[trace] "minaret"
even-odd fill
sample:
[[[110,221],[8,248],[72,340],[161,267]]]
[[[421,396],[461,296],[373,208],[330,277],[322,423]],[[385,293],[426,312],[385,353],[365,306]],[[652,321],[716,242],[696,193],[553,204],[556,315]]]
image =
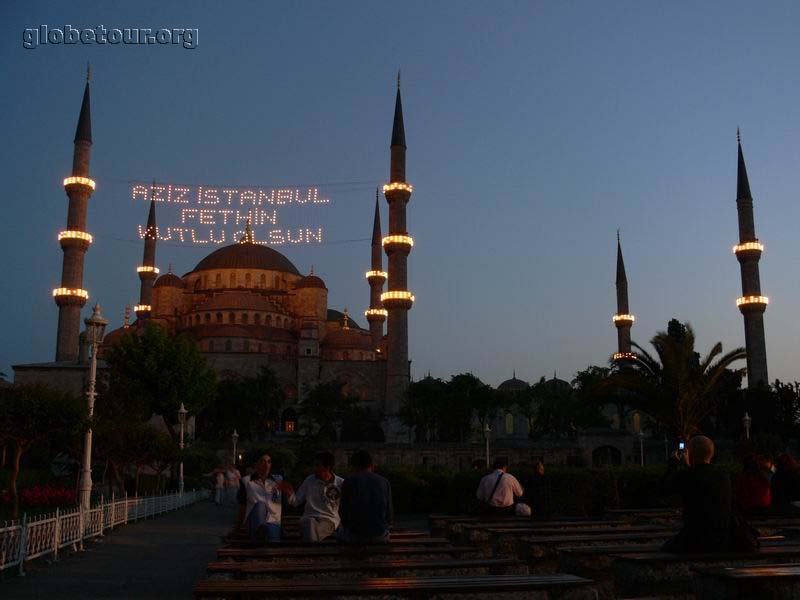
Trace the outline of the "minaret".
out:
[[[141,283],[139,303],[134,308],[138,321],[144,321],[151,317],[153,284],[160,270],[155,266],[157,235],[155,208],[155,201],[151,191],[151,199],[146,230],[144,236],[144,247],[142,264],[136,268]]]
[[[83,275],[85,254],[93,238],[86,230],[88,201],[97,184],[89,177],[89,171],[92,140],[90,106],[90,71],[87,67],[87,76],[80,113],[74,140],[73,165],[71,175],[64,180],[64,187],[69,200],[66,230],[59,233],[59,239],[63,254],[62,274],[60,287],[53,290],[54,299],[59,308],[59,313],[55,361],[77,361],[79,352],[80,313],[89,296],[88,292],[83,288]]]
[[[733,249],[740,266],[742,285],[742,296],[736,300],[744,319],[745,342],[747,357],[748,388],[753,388],[769,384],[763,317],[769,299],[761,294],[759,268],[759,261],[764,248],[755,235],[753,204],[739,133],[737,128],[738,158],[737,191],[737,205],[739,232],[739,242]]]
[[[618,350],[613,356],[613,360],[619,364],[636,358],[631,349],[631,339],[630,330],[636,318],[629,312],[628,286],[620,240],[619,231],[617,237],[616,293],[617,297],[617,311],[613,318],[613,322],[617,329],[618,345]]]
[[[406,181],[406,149],[400,87],[400,75],[398,71],[396,99],[391,144],[390,182],[382,187],[389,206],[389,224],[388,235],[383,238],[383,246],[388,258],[388,290],[381,295],[382,304],[387,311],[387,355],[385,411],[387,415],[397,415],[408,388],[410,377],[408,354],[408,311],[415,300],[407,285],[407,258],[413,245],[413,240],[408,234],[406,222],[406,206],[414,189]]]
[[[379,191],[376,187],[376,193],[374,219],[371,247],[371,270],[365,274],[370,287],[370,307],[364,312],[369,324],[373,349],[379,351],[383,335],[383,325],[387,318],[387,311],[383,307],[381,300],[384,282],[387,278],[387,273],[382,270],[382,253],[381,230],[378,195]]]

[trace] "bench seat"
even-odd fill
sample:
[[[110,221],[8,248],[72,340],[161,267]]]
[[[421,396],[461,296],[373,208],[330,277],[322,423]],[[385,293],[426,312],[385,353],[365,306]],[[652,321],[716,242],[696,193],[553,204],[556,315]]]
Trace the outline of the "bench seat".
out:
[[[299,560],[305,558],[310,558],[314,560],[326,560],[353,557],[363,560],[378,559],[388,556],[412,556],[439,557],[443,556],[476,557],[486,556],[486,550],[472,546],[453,546],[449,545],[431,546],[382,545],[357,547],[353,546],[310,544],[300,547],[282,547],[279,543],[271,546],[243,549],[221,548],[216,552],[219,559],[238,560],[263,560],[282,561]]]
[[[492,598],[508,593],[514,594],[525,593],[526,598],[539,598],[558,597],[569,591],[570,599],[595,598],[591,580],[567,574],[523,575],[452,577],[408,577],[363,579],[325,584],[304,581],[276,582],[260,580],[202,580],[193,590],[194,598],[271,598],[278,597],[313,598],[321,596],[350,597],[379,595],[385,597],[408,597],[421,598],[432,596],[439,598],[449,595],[476,594]]]
[[[696,597],[711,600],[756,598],[760,600],[784,600],[800,597],[800,564],[765,564],[730,567],[697,568],[693,574],[692,585]]]

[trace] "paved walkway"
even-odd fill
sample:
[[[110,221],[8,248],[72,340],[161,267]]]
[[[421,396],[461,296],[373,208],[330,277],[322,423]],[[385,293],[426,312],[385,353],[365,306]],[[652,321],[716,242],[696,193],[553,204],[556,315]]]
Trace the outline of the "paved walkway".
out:
[[[230,528],[235,515],[235,507],[218,507],[206,500],[197,504],[150,520],[121,527],[97,541],[88,544],[85,551],[65,557],[56,563],[47,564],[41,559],[31,562],[25,577],[13,577],[0,582],[0,599],[39,598],[50,600],[65,598],[85,599],[104,598],[190,598],[193,585],[205,575],[206,564],[215,557],[217,548],[221,545],[221,538]]]

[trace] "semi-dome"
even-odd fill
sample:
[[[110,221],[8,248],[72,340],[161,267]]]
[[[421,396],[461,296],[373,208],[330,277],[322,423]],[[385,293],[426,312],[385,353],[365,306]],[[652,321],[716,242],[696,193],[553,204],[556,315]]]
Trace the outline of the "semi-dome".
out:
[[[183,280],[172,272],[169,272],[160,276],[154,283],[153,287],[172,287],[183,288],[184,284]]]
[[[323,347],[327,349],[352,349],[369,351],[373,350],[372,345],[371,336],[363,330],[350,328],[342,329],[332,331],[326,335],[323,341]]]
[[[193,271],[199,271],[219,269],[254,269],[284,272],[299,275],[297,268],[284,255],[265,245],[245,242],[225,246],[214,251],[199,262]]]

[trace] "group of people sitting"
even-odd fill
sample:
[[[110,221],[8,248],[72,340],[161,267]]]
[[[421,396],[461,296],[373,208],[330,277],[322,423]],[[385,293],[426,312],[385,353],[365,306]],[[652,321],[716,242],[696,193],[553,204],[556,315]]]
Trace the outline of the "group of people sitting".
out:
[[[789,453],[781,453],[774,459],[766,454],[752,454],[745,457],[742,471],[737,477],[734,483],[735,506],[744,514],[750,516],[762,516],[770,514],[779,514],[789,516],[799,516],[800,510],[792,503],[800,501],[800,465]]]
[[[493,464],[493,471],[482,478],[479,484],[476,495],[483,513],[489,516],[515,515],[522,516],[533,516],[539,518],[549,518],[551,512],[550,489],[549,482],[546,477],[543,461],[536,461],[533,471],[526,479],[523,487],[518,479],[508,472],[508,460],[504,458],[497,458]]]
[[[394,515],[391,487],[388,480],[373,472],[373,461],[368,452],[359,449],[350,457],[351,475],[343,479],[334,473],[334,455],[326,451],[316,453],[314,461],[314,472],[305,479],[297,489],[272,470],[272,457],[267,453],[263,454],[253,467],[251,474],[241,479],[237,500],[240,506],[239,523],[244,526],[253,541],[280,542],[282,534],[282,512],[284,503],[294,507],[303,507],[303,513],[299,520],[301,537],[304,541],[316,542],[335,536],[339,541],[357,544],[388,542]]]

